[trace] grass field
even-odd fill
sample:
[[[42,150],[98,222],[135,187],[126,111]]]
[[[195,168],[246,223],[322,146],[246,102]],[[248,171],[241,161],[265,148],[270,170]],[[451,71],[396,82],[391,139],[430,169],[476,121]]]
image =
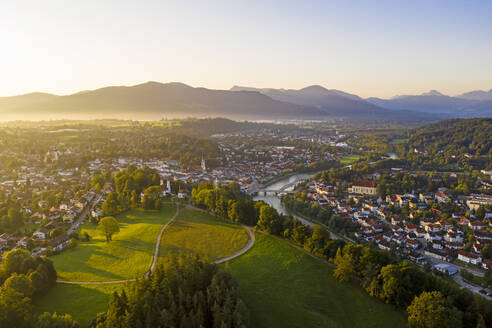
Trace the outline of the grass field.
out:
[[[232,254],[244,247],[248,241],[248,237],[247,233],[243,227],[230,223],[201,211],[183,208],[179,214],[175,221],[167,228],[161,240],[160,256],[165,256],[170,252],[192,252],[201,254],[206,256],[213,260],[222,258]]]
[[[175,212],[175,204],[165,204],[161,211],[145,211],[137,209],[128,211],[116,217],[120,225],[120,232],[114,235],[112,241],[107,243],[102,235],[97,232],[95,225],[86,224],[79,230],[88,232],[91,237],[90,242],[81,242],[75,249],[65,251],[58,255],[51,257],[55,265],[59,279],[73,281],[92,281],[115,280],[140,277],[148,270],[152,261],[154,248],[159,231],[163,225],[171,219]]]
[[[360,159],[361,157],[360,155],[356,154],[351,154],[353,155],[348,155],[341,158],[340,161],[343,164],[350,164]]]
[[[69,314],[80,323],[82,327],[87,327],[89,321],[99,313],[107,310],[110,295],[115,291],[119,292],[124,288],[125,284],[89,285],[74,285],[58,284],[53,288],[43,297],[34,302],[34,312],[38,315],[44,312],[56,312],[59,314]]]
[[[239,281],[242,297],[251,312],[251,327],[379,327],[404,327],[406,323],[404,314],[370,296],[355,282],[339,284],[332,276],[332,269],[329,265],[311,257],[291,246],[287,242],[257,233],[255,245],[250,251],[226,264],[230,269],[234,277]]]

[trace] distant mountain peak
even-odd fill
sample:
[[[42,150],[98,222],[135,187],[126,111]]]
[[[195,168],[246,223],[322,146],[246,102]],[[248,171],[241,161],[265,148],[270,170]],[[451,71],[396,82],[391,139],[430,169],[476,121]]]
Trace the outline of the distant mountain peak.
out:
[[[137,86],[160,86],[158,87],[166,86],[184,88],[192,88],[192,87],[183,83],[179,82],[173,82],[163,83],[155,81],[149,81],[144,83],[136,85]]]
[[[445,95],[436,90],[430,90],[430,91],[426,93],[423,93],[420,95],[425,96],[443,96]]]
[[[312,86],[308,86],[301,89],[298,91],[304,91],[318,93],[323,93],[329,90],[319,85],[310,85]]]
[[[488,90],[490,91],[476,90],[468,92],[467,92],[457,96],[458,98],[474,100],[479,101],[492,100],[492,89]]]

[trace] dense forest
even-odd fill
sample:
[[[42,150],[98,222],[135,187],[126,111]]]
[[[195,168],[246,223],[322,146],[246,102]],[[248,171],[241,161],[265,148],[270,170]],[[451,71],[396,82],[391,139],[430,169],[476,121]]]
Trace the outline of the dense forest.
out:
[[[248,326],[249,318],[248,310],[240,297],[238,285],[229,272],[217,265],[204,261],[196,255],[171,255],[165,259],[164,265],[160,265],[149,278],[138,281],[126,292],[112,294],[107,312],[101,314],[92,321],[91,327],[100,328],[160,327],[165,328],[178,327],[201,328],[240,328]]]
[[[492,118],[479,119],[461,120],[457,119],[444,121],[432,124],[416,129],[412,136],[408,141],[408,145],[411,150],[414,148],[422,148],[431,153],[436,153],[440,151],[447,153],[454,153],[454,155],[462,155],[466,153],[478,156],[481,155],[492,155]]]
[[[372,160],[369,155],[386,155],[390,153],[397,154],[401,160],[405,160],[406,166],[413,169],[447,171],[453,171],[478,170],[492,167],[492,119],[487,118],[479,119],[453,119],[427,125],[414,129],[395,129],[363,131],[352,136],[349,141],[352,146],[369,151],[364,158],[367,162]]]

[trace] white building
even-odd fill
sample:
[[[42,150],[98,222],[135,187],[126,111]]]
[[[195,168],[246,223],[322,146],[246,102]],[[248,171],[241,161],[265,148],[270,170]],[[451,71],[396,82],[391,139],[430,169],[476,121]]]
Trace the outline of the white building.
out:
[[[480,264],[482,261],[481,257],[478,255],[464,251],[458,251],[458,259],[464,262],[474,264]]]

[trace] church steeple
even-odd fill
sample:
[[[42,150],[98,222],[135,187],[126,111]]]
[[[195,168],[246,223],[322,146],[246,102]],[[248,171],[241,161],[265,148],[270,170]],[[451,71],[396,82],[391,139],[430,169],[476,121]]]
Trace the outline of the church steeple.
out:
[[[205,172],[207,171],[206,164],[202,153],[201,165],[202,171]]]

